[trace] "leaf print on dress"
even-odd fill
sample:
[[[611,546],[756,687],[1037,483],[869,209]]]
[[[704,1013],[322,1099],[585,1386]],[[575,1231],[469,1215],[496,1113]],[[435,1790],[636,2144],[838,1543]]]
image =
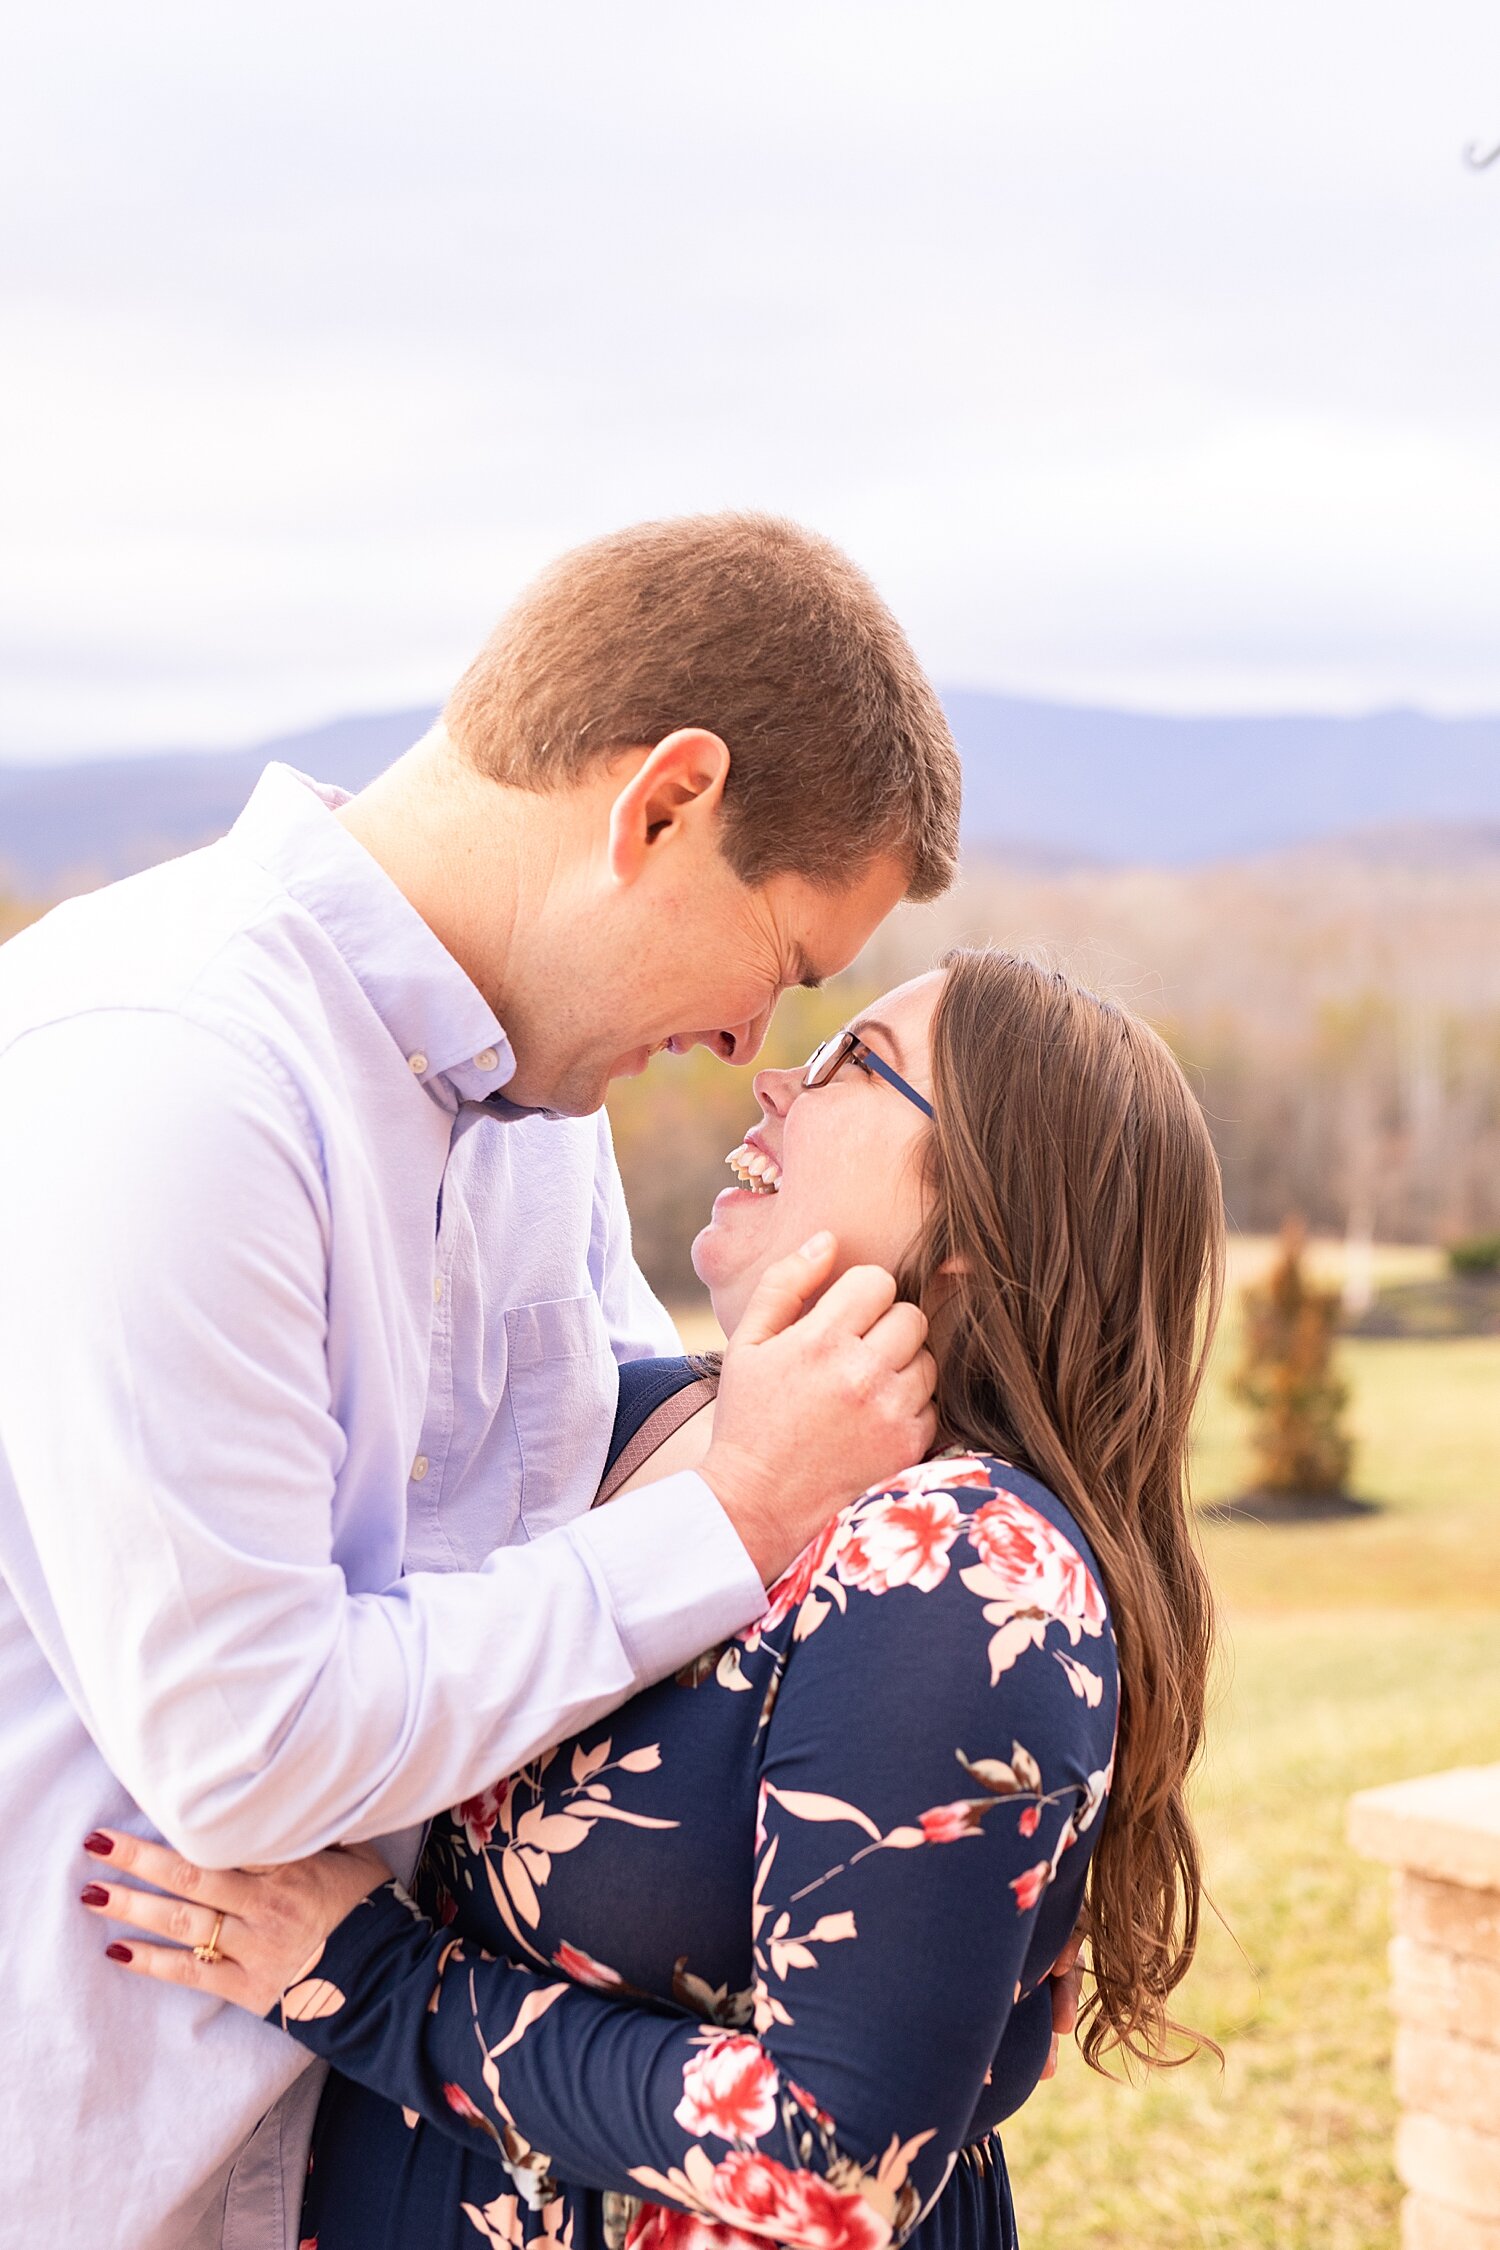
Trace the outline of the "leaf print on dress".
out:
[[[987,1795],[959,1800],[929,1809],[920,1816],[921,1835],[927,1843],[947,1843],[980,1833],[984,1819],[1008,1799],[1019,1809],[1018,1832],[1024,1837],[1035,1833],[1043,1806],[1074,1794],[1071,1788],[1054,1797],[1042,1796],[1042,1774],[1033,1756],[1018,1743],[1013,1743],[1010,1761],[983,1758],[971,1761],[960,1748],[955,1754],[959,1764],[979,1781]]]
[[[614,1802],[614,1788],[603,1776],[654,1774],[661,1766],[660,1744],[644,1745],[611,1758],[612,1737],[606,1736],[594,1745],[574,1744],[567,1783],[544,1779],[557,1753],[551,1750],[482,1794],[458,1806],[451,1818],[462,1831],[469,1855],[482,1859],[493,1903],[510,1938],[541,1967],[555,1965],[526,1935],[541,1925],[540,1891],[550,1879],[554,1857],[581,1848],[601,1821],[657,1830],[673,1830],[679,1823],[635,1812]]]
[[[1099,1675],[1090,1668],[1061,1651],[1053,1651],[1054,1659],[1062,1668],[1073,1692],[1091,1708],[1098,1708],[1102,1701],[1103,1682]]]
[[[682,1955],[673,1964],[672,1997],[685,2012],[727,2029],[739,2029],[751,2021],[754,1999],[751,1989],[732,1989],[727,1982],[715,1986],[690,1971],[688,1955]]]
[[[764,1637],[776,1629],[789,1615],[799,1610],[820,1585],[828,1592],[836,1592],[828,1576],[851,1529],[846,1510],[811,1540],[780,1578],[768,1590],[767,1605],[762,1615],[735,1637],[748,1652],[758,1650]],[[825,1612],[822,1604],[814,1604],[818,1619]]]
[[[984,1560],[959,1572],[962,1585],[985,1601],[984,1619],[998,1628],[988,1644],[992,1685],[1030,1649],[1043,1647],[1049,1624],[1060,1623],[1075,1646],[1083,1634],[1100,1638],[1107,1622],[1103,1597],[1077,1551],[1049,1522],[1015,1494],[1001,1491],[977,1510],[966,1524],[969,1540]],[[1075,1693],[1085,1694],[1083,1682],[1075,1682]]]
[[[718,1685],[734,1692],[750,1691],[753,1686],[752,1680],[744,1673],[740,1648],[731,1642],[723,1651],[715,1668],[714,1676]]]
[[[1009,1761],[990,1758],[969,1759],[961,1749],[955,1752],[958,1763],[993,1796],[1009,1796],[1025,1792],[1034,1793],[1040,1791],[1042,1784],[1041,1770],[1032,1754],[1018,1742],[1013,1741]]]
[[[814,1946],[855,1939],[858,1934],[854,1912],[847,1910],[818,1917],[805,1932],[793,1932],[791,1914],[783,1909],[765,1940],[772,1974],[782,1982],[791,1969],[814,1969],[819,1965]]]
[[[322,1978],[306,1978],[284,1992],[279,2003],[280,2012],[284,2022],[307,2022],[327,2018],[345,2006],[345,1994],[333,1984]]]
[[[513,2192],[496,2197],[482,2208],[467,2201],[461,2204],[461,2209],[482,2239],[497,2250],[522,2250],[525,2238],[520,2213],[520,2200]]]
[[[503,2194],[482,2207],[464,2201],[460,2207],[482,2240],[493,2246],[493,2250],[573,2250],[574,2215],[562,2196],[552,2199],[540,2211],[541,2230],[529,2233],[522,2217],[521,2199],[514,2194]]]
[[[762,1805],[773,1801],[797,1819],[817,1823],[847,1823],[857,1826],[876,1841],[880,1840],[881,1831],[867,1814],[844,1800],[817,1792],[784,1790],[768,1782],[762,1782]]]

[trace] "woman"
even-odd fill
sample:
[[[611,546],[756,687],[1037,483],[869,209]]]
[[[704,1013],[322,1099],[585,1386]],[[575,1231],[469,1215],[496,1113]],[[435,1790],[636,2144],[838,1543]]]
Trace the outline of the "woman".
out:
[[[266,1875],[206,1875],[192,1891],[191,1930],[217,1966],[138,1942],[118,1949],[132,1970],[191,1979],[275,2018],[334,2065],[315,2140],[303,2234],[321,2250],[484,2241],[588,2249],[758,2238],[815,2250],[876,2250],[917,2230],[921,2250],[970,2250],[1015,2239],[996,2127],[1042,2074],[1051,2029],[1047,1971],[1086,1912],[1093,1976],[1083,2047],[1165,2061],[1171,1996],[1194,1950],[1200,1876],[1183,1787],[1200,1735],[1211,1613],[1184,1506],[1188,1427],[1217,1296],[1223,1227],[1217,1168],[1203,1119],[1168,1051],[1142,1024],[1057,975],[997,952],[966,952],[891,995],[807,1068],[756,1078],[763,1116],[693,1253],[728,1331],[769,1263],[824,1226],[848,1261],[888,1264],[930,1316],[943,1452],[845,1510],[774,1589],[758,1625],[434,1825],[411,1900],[364,1846]],[[624,1375],[614,1481],[682,1466],[706,1448],[712,1403],[686,1362]],[[173,1906],[112,1884],[95,1912],[161,1930]],[[114,1838],[129,1867],[160,1884],[173,1863],[154,1847]]]

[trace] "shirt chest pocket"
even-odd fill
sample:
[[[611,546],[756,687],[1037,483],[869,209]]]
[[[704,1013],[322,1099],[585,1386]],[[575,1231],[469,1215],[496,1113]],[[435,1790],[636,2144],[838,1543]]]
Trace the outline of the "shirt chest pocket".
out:
[[[527,1537],[534,1537],[583,1513],[593,1501],[604,1467],[617,1399],[617,1372],[597,1297],[590,1294],[515,1308],[505,1314],[507,1355],[505,1395],[519,1456],[521,1522]]]

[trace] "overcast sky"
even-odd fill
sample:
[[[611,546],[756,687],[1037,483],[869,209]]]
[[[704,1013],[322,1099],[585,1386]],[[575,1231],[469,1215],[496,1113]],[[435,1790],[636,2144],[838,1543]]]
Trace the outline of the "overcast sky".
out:
[[[839,537],[875,573],[940,681],[1152,708],[1500,708],[1500,173],[1463,164],[1500,144],[1500,11],[1491,0],[1045,0],[756,0],[598,0],[207,4],[55,0],[14,23],[0,86],[4,554],[0,559],[0,758],[252,738],[345,711],[435,700],[523,577],[574,538],[642,516],[741,503],[788,511]]]

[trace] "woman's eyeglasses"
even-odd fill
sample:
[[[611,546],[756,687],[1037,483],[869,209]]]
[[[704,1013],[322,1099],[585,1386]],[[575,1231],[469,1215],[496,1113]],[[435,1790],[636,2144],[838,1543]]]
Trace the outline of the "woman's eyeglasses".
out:
[[[802,1082],[805,1089],[814,1089],[827,1083],[848,1063],[882,1078],[912,1102],[930,1119],[934,1114],[931,1104],[853,1031],[846,1030],[824,1042],[806,1064]]]

